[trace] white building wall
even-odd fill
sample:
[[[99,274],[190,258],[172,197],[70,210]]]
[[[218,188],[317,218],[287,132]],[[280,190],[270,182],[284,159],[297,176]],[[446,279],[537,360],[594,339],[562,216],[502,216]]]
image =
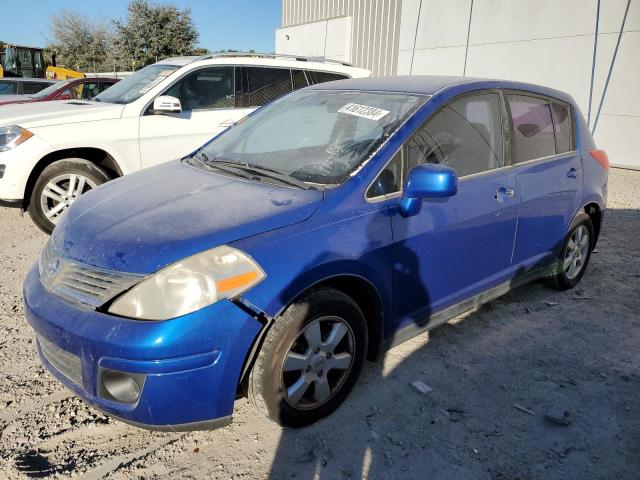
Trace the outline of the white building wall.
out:
[[[276,52],[340,59],[371,70],[374,75],[418,74],[462,75],[526,81],[554,87],[572,94],[586,117],[589,111],[589,98],[598,0],[282,0],[282,27],[276,31]],[[640,155],[636,151],[634,138],[640,131],[640,0],[631,0],[619,49],[595,132],[596,143],[608,152],[612,164],[640,169]],[[628,0],[600,0],[599,32],[590,120],[593,127]]]
[[[447,0],[402,0],[397,74],[435,74],[462,75],[526,81],[554,87],[572,94],[586,117],[588,112],[597,5],[597,0]],[[631,0],[623,34],[595,133],[596,143],[608,152],[612,164],[640,169],[640,158],[633,141],[634,134],[640,131],[640,0]],[[628,0],[601,0],[597,55],[591,105],[591,122],[593,126]]]
[[[282,0],[282,27],[276,30],[276,53],[283,53],[306,56],[317,56],[317,52],[321,51],[320,56],[347,61],[362,68],[370,69],[374,75],[393,75],[396,70],[401,0]],[[333,21],[340,18],[348,19],[341,23]],[[326,35],[320,32],[324,26],[327,30]],[[323,39],[327,39],[326,49]]]

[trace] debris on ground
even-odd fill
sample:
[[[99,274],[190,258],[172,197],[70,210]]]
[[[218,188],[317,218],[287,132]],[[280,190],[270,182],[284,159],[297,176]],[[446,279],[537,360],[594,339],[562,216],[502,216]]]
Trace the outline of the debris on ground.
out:
[[[513,407],[520,411],[521,411],[530,415],[531,415],[535,416],[535,412],[519,404],[513,404]]]
[[[544,417],[547,421],[556,425],[563,426],[567,426],[571,425],[573,421],[572,416],[570,412],[564,408],[557,405],[555,405],[545,413]]]
[[[423,382],[419,380],[414,381],[410,384],[419,392],[423,394],[426,394],[431,392],[432,390],[433,389]]]

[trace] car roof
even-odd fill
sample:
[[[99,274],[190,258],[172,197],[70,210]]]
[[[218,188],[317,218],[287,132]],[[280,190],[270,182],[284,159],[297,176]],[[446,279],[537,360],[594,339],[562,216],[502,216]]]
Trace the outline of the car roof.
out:
[[[56,80],[45,79],[37,78],[32,78],[12,77],[3,77],[5,78],[0,78],[0,81],[7,82],[25,82],[29,83],[32,82],[45,83],[49,83],[51,84],[56,83]]]
[[[329,82],[307,87],[305,89],[328,90],[347,90],[396,92],[432,95],[449,88],[462,87],[463,91],[467,90],[488,89],[496,88],[505,89],[522,90],[561,99],[573,103],[571,96],[561,91],[548,87],[528,83],[505,80],[455,76],[416,75],[410,76],[376,77],[347,79]]]
[[[183,66],[193,64],[201,65],[216,64],[224,64],[269,66],[287,68],[295,68],[309,70],[327,71],[339,73],[345,73],[355,77],[370,75],[370,71],[353,66],[347,62],[319,57],[309,57],[268,53],[244,52],[223,52],[197,57],[189,56],[168,58],[157,62],[156,65],[164,65]]]

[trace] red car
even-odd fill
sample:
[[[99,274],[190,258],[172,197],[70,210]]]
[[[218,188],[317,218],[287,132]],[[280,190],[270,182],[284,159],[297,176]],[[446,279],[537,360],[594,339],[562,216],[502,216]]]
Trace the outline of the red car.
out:
[[[56,82],[48,87],[34,94],[28,95],[8,95],[0,96],[0,106],[10,104],[39,102],[57,100],[69,100],[73,99],[84,100],[90,100],[97,95],[120,80],[113,78],[78,78]]]

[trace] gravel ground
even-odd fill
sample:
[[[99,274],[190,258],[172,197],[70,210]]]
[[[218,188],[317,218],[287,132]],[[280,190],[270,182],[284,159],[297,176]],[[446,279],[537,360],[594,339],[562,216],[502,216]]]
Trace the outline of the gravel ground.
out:
[[[149,433],[109,419],[72,396],[41,367],[34,352],[34,335],[24,319],[21,295],[22,280],[46,240],[25,216],[0,208],[0,471],[0,478],[67,477],[128,479],[133,478],[239,478],[354,479],[361,478],[513,479],[637,479],[640,466],[640,310],[637,297],[640,292],[640,172],[615,170],[611,171],[609,207],[602,235],[587,272],[578,288],[561,294],[538,283],[524,286],[487,305],[464,321],[446,325],[388,352],[384,360],[367,365],[358,385],[342,408],[329,418],[303,430],[282,429],[257,416],[245,399],[237,401],[233,424],[217,431],[176,434]],[[420,393],[410,385],[418,379],[434,389],[428,394]]]

